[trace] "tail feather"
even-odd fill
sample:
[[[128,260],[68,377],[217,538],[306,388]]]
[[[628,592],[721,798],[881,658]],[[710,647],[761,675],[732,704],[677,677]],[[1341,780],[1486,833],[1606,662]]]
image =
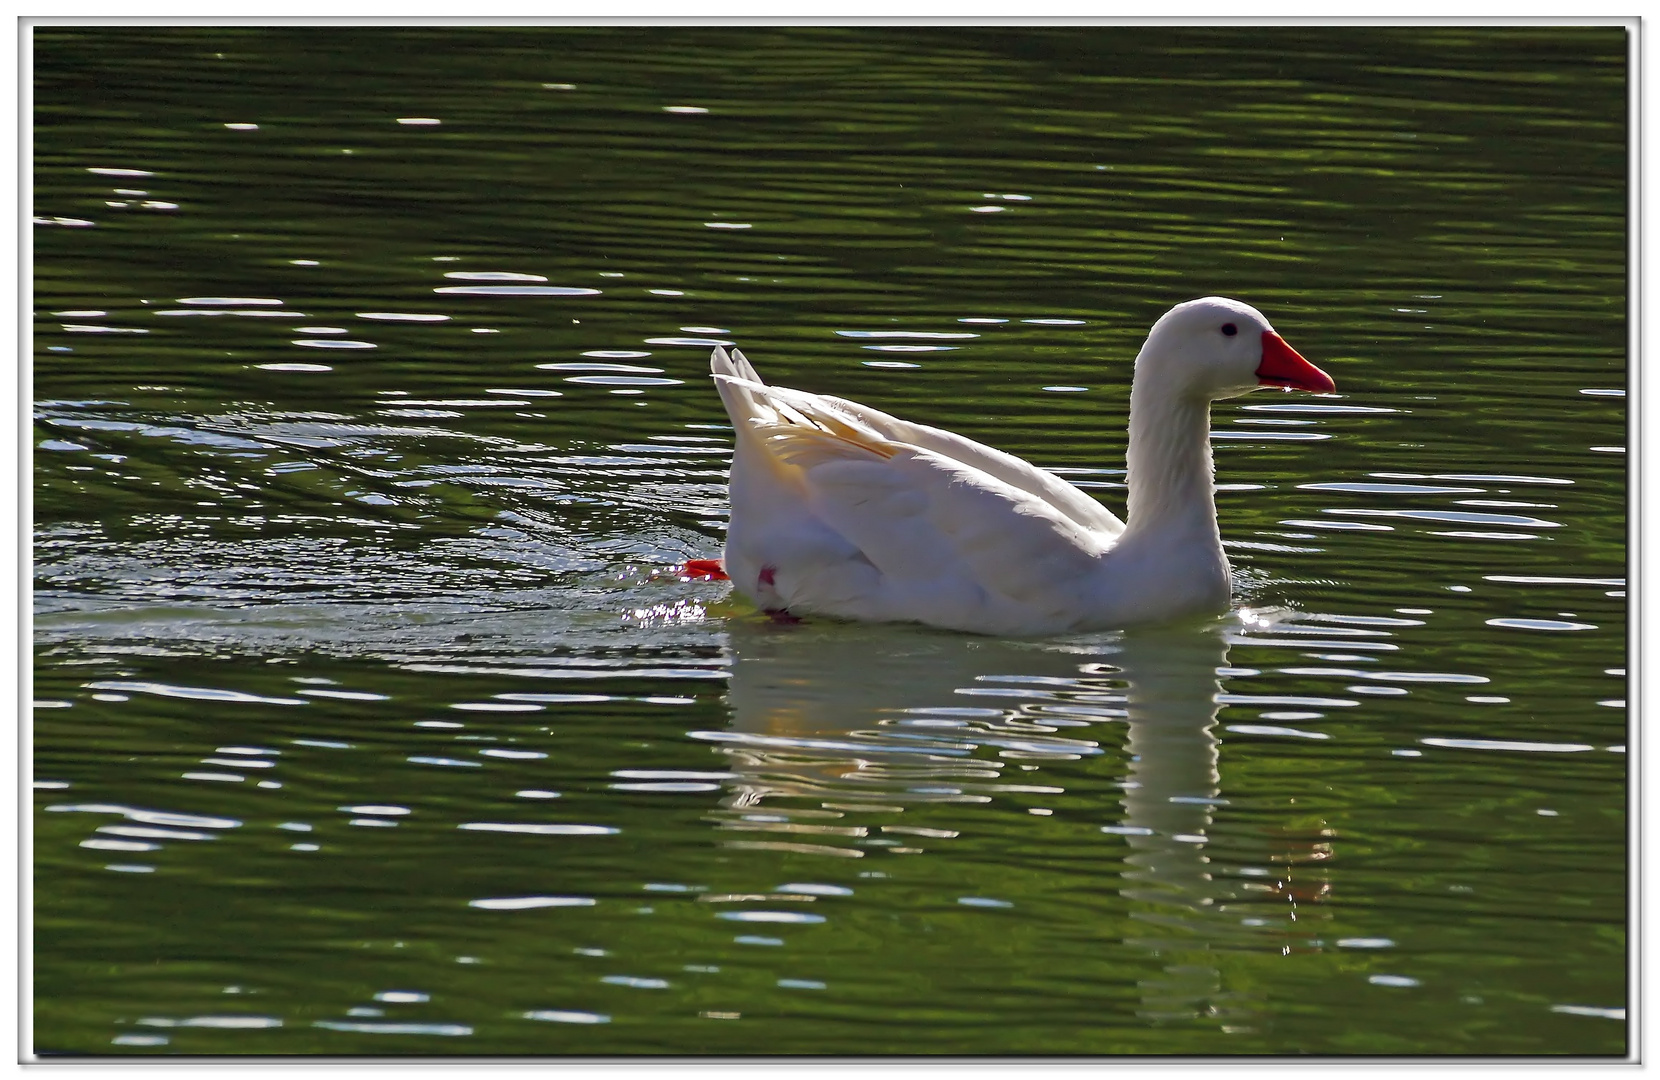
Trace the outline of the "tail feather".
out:
[[[832,458],[859,457],[889,458],[897,451],[890,436],[846,403],[786,388],[765,385],[740,351],[716,347],[711,358],[711,372],[735,430],[739,456],[757,458],[792,484],[797,482],[795,471]],[[887,419],[885,415],[866,409],[876,417]]]
[[[805,468],[835,460],[859,460],[886,459],[894,456],[898,448],[884,441],[873,441],[859,438],[850,431],[846,434],[808,427],[778,425],[762,428],[768,450],[777,459],[793,466]]]
[[[736,348],[729,354],[724,347],[717,347],[712,351],[710,370],[740,442],[745,440],[757,422],[772,423],[778,419],[776,411],[760,400],[755,391],[765,389],[752,367]]]
[[[763,381],[754,368],[740,350],[734,348],[730,355],[739,375],[752,382],[762,383]]]
[[[739,365],[733,358],[734,354],[741,358],[741,354],[734,349],[730,355],[724,347],[717,346],[712,352],[710,366],[712,375],[726,375],[741,378],[748,378],[743,374]]]

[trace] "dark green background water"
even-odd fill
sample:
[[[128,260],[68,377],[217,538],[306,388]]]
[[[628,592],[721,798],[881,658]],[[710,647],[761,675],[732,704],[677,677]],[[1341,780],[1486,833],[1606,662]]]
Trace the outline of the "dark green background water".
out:
[[[34,1047],[39,1054],[1043,1053],[1048,1054],[1620,1054],[1626,1052],[1626,31],[1622,28],[137,28],[34,30],[35,398]],[[1338,382],[1341,399],[1258,394],[1215,410],[1219,505],[1242,610],[1204,627],[1031,643],[889,628],[768,625],[716,585],[676,581],[668,565],[719,551],[730,431],[705,375],[710,341],[738,341],[770,380],[841,395],[964,432],[1065,472],[1120,512],[1130,359],[1168,305],[1212,292],[1247,300]],[[435,292],[500,285],[582,291],[563,295]]]

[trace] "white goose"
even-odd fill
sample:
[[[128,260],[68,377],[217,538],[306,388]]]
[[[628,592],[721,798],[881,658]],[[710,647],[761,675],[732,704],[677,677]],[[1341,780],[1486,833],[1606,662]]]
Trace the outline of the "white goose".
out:
[[[944,430],[904,421],[852,401],[765,385],[741,352],[713,351],[711,370],[737,435],[730,477],[731,513],[723,560],[693,560],[683,570],[690,576],[730,577],[736,589],[768,612],[873,621],[912,621],[949,629],[999,635],[1038,635],[1118,627],[1227,610],[1231,576],[1217,526],[1209,432],[1209,403],[1268,385],[1331,394],[1334,381],[1288,346],[1259,311],[1235,300],[1208,297],[1177,305],[1157,321],[1135,361],[1129,418],[1127,525],[1079,488],[1018,458]]]

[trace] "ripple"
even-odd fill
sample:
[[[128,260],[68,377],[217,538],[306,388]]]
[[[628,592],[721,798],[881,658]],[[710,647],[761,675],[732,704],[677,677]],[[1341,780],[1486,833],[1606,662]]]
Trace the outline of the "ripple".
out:
[[[1325,740],[1332,737],[1327,733],[1268,725],[1242,725],[1227,725],[1226,730],[1233,733],[1297,738],[1315,740]]]
[[[1397,476],[1408,479],[1435,479],[1459,481],[1553,485],[1572,485],[1574,481],[1566,479],[1513,474],[1481,474],[1477,473],[1435,474],[1428,476],[1419,476],[1411,474],[1372,473],[1378,477]]]
[[[1280,524],[1294,527],[1324,529],[1343,531],[1395,531],[1393,526],[1369,523],[1338,521],[1321,521],[1305,519],[1283,519]]]
[[[601,290],[591,288],[532,285],[474,285],[472,286],[450,286],[436,287],[433,292],[440,294],[507,296],[586,296],[601,295]]]
[[[391,700],[389,695],[370,692],[339,690],[307,688],[296,691],[301,695],[353,701],[386,701]]]
[[[1529,741],[1447,738],[1424,738],[1419,740],[1421,744],[1444,748],[1483,750],[1497,750],[1540,753],[1568,753],[1589,751],[1596,748],[1587,744],[1533,742]]]
[[[468,906],[488,910],[525,910],[556,907],[589,907],[597,905],[594,898],[565,896],[528,896],[526,897],[489,898],[470,900]]]
[[[620,832],[618,828],[584,824],[542,823],[505,823],[485,822],[481,823],[466,823],[456,826],[460,830],[540,835],[613,835]]]
[[[554,704],[559,703],[596,703],[619,700],[610,695],[593,694],[527,693],[504,693],[496,695],[500,700],[515,701],[525,701]]]
[[[584,1024],[602,1024],[612,1021],[609,1015],[577,1010],[534,1010],[521,1014],[526,1019],[548,1022]]]
[[[1016,906],[1011,902],[1003,900],[984,897],[971,896],[967,897],[960,897],[956,900],[959,905],[983,908],[992,908],[1001,909],[1012,908]]]
[[[394,322],[433,323],[451,321],[451,316],[439,314],[402,313],[386,312],[358,312],[355,317],[368,320]]]
[[[216,688],[187,687],[167,684],[126,680],[113,681],[99,681],[83,684],[87,689],[114,690],[126,693],[143,693],[173,698],[241,704],[304,705],[310,703],[300,698],[275,698]]]
[[[416,755],[407,757],[406,760],[411,763],[448,767],[479,768],[483,766],[479,763],[437,756]]]
[[[264,370],[290,372],[326,372],[334,370],[332,366],[321,364],[297,363],[270,363],[255,365],[257,369]]]
[[[914,363],[901,361],[890,361],[870,360],[861,362],[862,366],[879,369],[918,369],[922,365]]]
[[[222,317],[226,316],[243,317],[293,319],[302,319],[310,317],[304,313],[295,311],[264,309],[266,308],[229,309],[201,308],[196,309],[157,310],[150,313],[160,317]]]
[[[1561,1004],[1550,1006],[1552,1012],[1556,1013],[1610,1019],[1624,1022],[1627,1017],[1626,1009],[1622,1007],[1603,1007]]]
[[[215,306],[282,306],[284,301],[272,298],[238,297],[189,297],[177,299],[176,303],[188,305]]]
[[[172,1028],[183,1027],[245,1030],[278,1028],[283,1026],[283,1021],[276,1017],[241,1015],[203,1015],[185,1018],[148,1017],[137,1020],[137,1024],[150,1027]]]
[[[1578,631],[1599,629],[1595,624],[1556,620],[1505,617],[1486,620],[1486,624],[1499,627],[1558,632]]]
[[[836,330],[835,335],[844,337],[863,339],[970,339],[980,337],[978,333],[968,332],[888,331]]]
[[[854,894],[854,890],[847,887],[829,884],[807,883],[790,883],[776,887],[778,892],[820,896],[850,896]]]
[[[1285,674],[1359,678],[1387,682],[1471,684],[1485,684],[1491,681],[1488,677],[1458,673],[1430,672],[1372,671],[1359,669],[1321,668],[1317,667],[1289,667],[1278,670]]]
[[[736,345],[734,341],[716,338],[696,337],[660,337],[644,339],[646,344],[693,347],[724,347]]]
[[[1598,586],[1624,587],[1627,583],[1626,578],[1591,578],[1521,575],[1504,575],[1484,575],[1482,580],[1512,583],[1535,584],[1580,584]]]
[[[546,282],[548,278],[541,275],[512,272],[478,271],[453,271],[444,273],[443,278],[458,280],[504,282],[512,281],[521,282]]]
[[[302,347],[326,349],[355,350],[363,350],[379,348],[375,343],[357,340],[343,339],[320,339],[304,338],[291,340],[290,344]]]
[[[619,975],[603,976],[600,981],[607,984],[643,989],[664,989],[670,986],[668,981],[660,978]]]
[[[1328,508],[1321,511],[1328,514],[1404,518],[1479,525],[1506,525],[1539,528],[1559,528],[1561,523],[1522,515],[1496,514],[1467,511],[1365,508]]]
[[[1216,695],[1216,701],[1221,704],[1234,705],[1259,705],[1319,708],[1359,706],[1359,702],[1346,699],[1325,698],[1288,695],[1258,695],[1221,693]],[[1245,639],[1250,644],[1262,644],[1258,639]],[[1305,641],[1286,644],[1306,645]]]
[[[1246,410],[1267,412],[1345,414],[1382,414],[1395,413],[1400,410],[1383,407],[1372,407],[1352,405],[1340,405],[1317,403],[1287,403],[1283,404],[1245,404],[1239,407]]]
[[[971,752],[967,748],[936,745],[920,746],[889,745],[884,743],[838,739],[779,736],[723,730],[719,731],[688,731],[687,737],[703,741],[727,743],[785,749],[806,749],[856,753],[941,755],[957,757],[966,756]]]
[[[1386,938],[1353,937],[1339,939],[1336,943],[1339,947],[1376,949],[1381,948],[1392,948],[1396,944],[1393,940]]]
[[[637,373],[651,374],[664,372],[663,368],[650,366],[602,363],[561,362],[534,365],[540,370],[579,372]],[[605,355],[635,355],[637,354],[607,353]],[[587,353],[586,355],[597,356],[603,354],[597,353]],[[642,357],[650,353],[641,353]]]
[[[317,1020],[312,1023],[314,1027],[335,1031],[374,1034],[405,1035],[431,1035],[453,1037],[471,1036],[474,1029],[468,1025],[448,1023],[350,1021]]]
[[[80,842],[79,846],[87,849],[131,852],[139,852],[160,850],[163,845],[138,841],[91,838]]]
[[[815,990],[822,990],[827,988],[827,984],[822,981],[790,978],[781,978],[776,981],[776,985],[781,988]]]
[[[1368,977],[1368,982],[1374,985],[1397,988],[1409,988],[1421,985],[1420,980],[1406,976],[1387,974],[1375,974]]]
[[[1385,483],[1351,482],[1321,482],[1295,485],[1301,490],[1332,491],[1354,493],[1394,493],[1415,494],[1476,493],[1486,489],[1466,487]]]
[[[564,382],[585,385],[620,386],[637,387],[635,386],[664,386],[684,384],[684,380],[662,377],[618,375],[579,375],[565,378]]]
[[[779,911],[748,910],[746,911],[730,911],[717,913],[716,917],[724,920],[751,923],[813,924],[826,922],[825,916],[808,913]]]

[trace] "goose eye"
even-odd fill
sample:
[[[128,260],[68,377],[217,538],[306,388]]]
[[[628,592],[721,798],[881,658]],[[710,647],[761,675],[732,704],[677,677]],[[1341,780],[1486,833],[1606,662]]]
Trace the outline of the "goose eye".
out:
[[[1237,335],[1237,326],[1232,323],[1222,324],[1221,331],[1223,335],[1231,337]]]

